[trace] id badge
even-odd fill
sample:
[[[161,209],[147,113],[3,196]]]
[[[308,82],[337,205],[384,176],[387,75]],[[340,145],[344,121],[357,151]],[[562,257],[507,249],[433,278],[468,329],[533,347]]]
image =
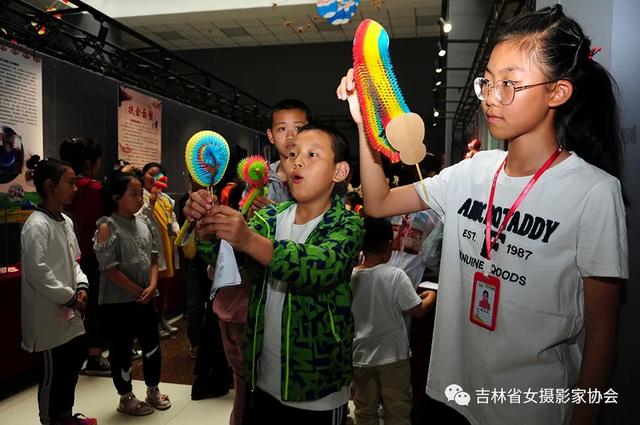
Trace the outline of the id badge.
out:
[[[470,321],[477,325],[492,331],[496,328],[500,289],[500,281],[498,277],[490,275],[488,276],[481,272],[476,272],[474,276],[470,315]]]

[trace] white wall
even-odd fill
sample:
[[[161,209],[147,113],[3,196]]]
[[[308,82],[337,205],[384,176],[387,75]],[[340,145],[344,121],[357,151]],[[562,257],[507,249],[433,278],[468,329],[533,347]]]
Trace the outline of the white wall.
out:
[[[640,181],[640,146],[637,130],[640,123],[640,86],[637,72],[640,68],[640,56],[637,49],[640,44],[640,3],[636,0],[613,0],[612,27],[611,72],[618,82],[620,90],[621,123],[625,137],[625,174],[624,182],[631,205],[627,212],[629,249],[630,278],[627,284],[626,300],[622,310],[619,340],[618,364],[614,384],[623,397],[621,406],[617,409],[610,409],[607,413],[607,424],[638,423],[637,401],[640,397],[640,333],[637,328],[640,323],[640,229],[640,191],[637,186]]]
[[[617,363],[612,388],[619,393],[619,404],[607,406],[604,417],[604,424],[627,424],[638,423],[637,401],[640,397],[640,335],[638,328],[640,321],[640,227],[640,191],[637,186],[640,181],[640,147],[637,130],[640,123],[640,85],[637,72],[640,68],[640,56],[637,49],[640,44],[640,2],[636,0],[565,0],[561,2],[566,14],[577,20],[585,32],[592,40],[592,46],[603,47],[603,51],[597,54],[596,59],[608,69],[617,81],[620,89],[619,105],[621,112],[621,126],[625,135],[624,155],[625,169],[622,181],[630,201],[630,206],[627,210],[630,278],[626,284],[625,298],[621,308]],[[555,1],[543,0],[538,2],[538,8],[555,4]]]
[[[613,0],[537,0],[537,7],[538,9],[560,3],[566,15],[574,19],[580,24],[584,31],[592,40],[592,47],[603,47],[602,51],[598,53],[596,57],[597,61],[607,68],[611,70],[612,38]]]

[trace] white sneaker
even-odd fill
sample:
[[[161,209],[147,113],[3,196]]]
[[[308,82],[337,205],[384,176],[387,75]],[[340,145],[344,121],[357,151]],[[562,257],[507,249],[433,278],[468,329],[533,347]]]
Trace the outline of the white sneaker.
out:
[[[166,319],[162,319],[160,322],[160,327],[164,330],[170,333],[170,334],[174,334],[178,332],[178,328],[173,326],[168,323]]]

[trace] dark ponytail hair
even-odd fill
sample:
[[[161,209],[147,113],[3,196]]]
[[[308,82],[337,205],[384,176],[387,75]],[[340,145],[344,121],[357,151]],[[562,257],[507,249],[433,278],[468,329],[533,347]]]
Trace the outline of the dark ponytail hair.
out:
[[[60,157],[61,159],[70,163],[76,174],[81,174],[87,161],[94,165],[102,155],[102,148],[95,140],[83,137],[75,137],[70,139],[65,139],[60,146]]]
[[[72,167],[66,162],[50,158],[40,159],[39,155],[34,155],[27,161],[26,165],[28,169],[26,176],[27,180],[33,180],[36,190],[41,197],[45,199],[47,194],[44,187],[45,180],[51,180],[56,186],[60,179],[67,169]]]
[[[110,176],[103,181],[102,191],[101,194],[105,215],[109,216],[117,210],[117,205],[116,201],[120,199],[124,195],[131,180],[139,180],[139,178],[134,175],[117,171],[113,171]]]
[[[549,80],[565,79],[571,81],[574,87],[572,98],[557,109],[555,120],[556,131],[559,142],[564,149],[574,151],[585,160],[619,179],[622,167],[622,147],[619,126],[619,117],[616,99],[617,86],[607,70],[593,59],[590,40],[584,33],[578,23],[564,14],[562,6],[557,4],[532,13],[516,16],[508,22],[497,38],[497,43],[506,42],[516,42],[541,65]]]
[[[160,163],[155,162],[152,162],[145,164],[142,170],[142,173],[143,177],[151,168],[157,168],[159,169],[161,173],[166,175],[166,173],[163,167]]]

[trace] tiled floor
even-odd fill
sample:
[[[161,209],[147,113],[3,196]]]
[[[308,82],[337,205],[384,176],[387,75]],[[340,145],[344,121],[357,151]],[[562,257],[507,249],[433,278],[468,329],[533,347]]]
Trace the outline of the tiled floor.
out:
[[[161,383],[160,387],[163,392],[169,395],[173,406],[165,411],[157,411],[146,417],[133,417],[121,414],[116,411],[118,398],[110,378],[84,376],[80,375],[76,391],[75,412],[81,412],[88,416],[97,417],[99,425],[133,424],[140,425],[182,425],[186,424],[227,425],[233,398],[233,391],[221,398],[196,401],[190,399],[190,386],[186,385]],[[38,424],[37,393],[37,385],[0,402],[0,423],[16,425],[31,425]],[[140,399],[144,397],[146,388],[143,381],[134,381],[134,392]]]

